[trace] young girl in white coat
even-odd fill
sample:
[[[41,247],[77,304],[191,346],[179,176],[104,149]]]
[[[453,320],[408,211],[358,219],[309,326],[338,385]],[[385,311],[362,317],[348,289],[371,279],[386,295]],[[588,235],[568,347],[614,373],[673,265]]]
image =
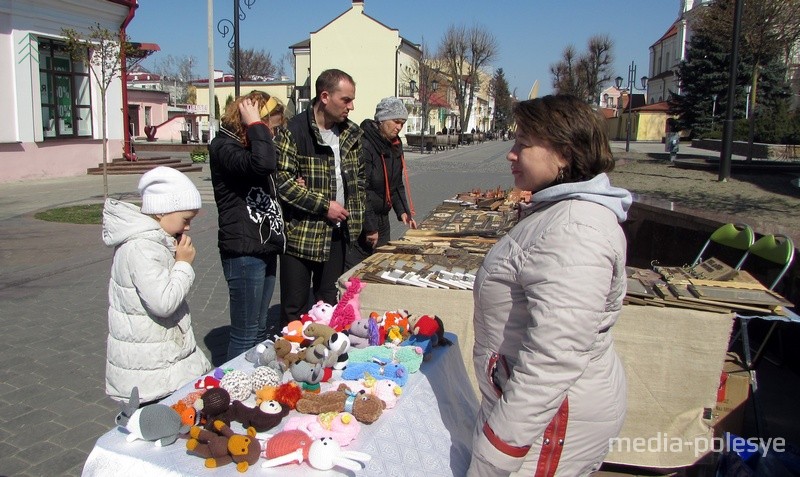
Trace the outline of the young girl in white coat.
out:
[[[168,167],[157,167],[143,175],[138,186],[142,199],[142,207],[108,198],[104,205],[102,238],[105,244],[115,248],[108,293],[109,299],[106,374],[106,394],[116,400],[127,401],[134,386],[138,387],[141,400],[147,402],[163,398],[193,379],[209,371],[212,366],[201,350],[197,348],[191,324],[191,317],[186,299],[195,277],[192,265],[196,252],[189,235],[190,224],[201,208],[201,196],[191,180],[181,172]]]

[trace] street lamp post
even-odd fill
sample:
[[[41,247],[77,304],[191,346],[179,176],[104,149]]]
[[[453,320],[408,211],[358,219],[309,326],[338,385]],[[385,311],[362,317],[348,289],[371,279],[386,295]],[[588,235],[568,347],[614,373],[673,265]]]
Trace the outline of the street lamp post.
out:
[[[630,151],[630,140],[632,121],[632,94],[634,90],[646,91],[648,78],[645,76],[641,77],[641,88],[635,87],[635,80],[637,72],[637,68],[634,61],[632,61],[628,69],[627,89],[629,98],[628,101],[628,113],[626,133],[626,152]],[[615,78],[615,84],[618,90],[620,89],[623,83],[623,78],[619,76]]]

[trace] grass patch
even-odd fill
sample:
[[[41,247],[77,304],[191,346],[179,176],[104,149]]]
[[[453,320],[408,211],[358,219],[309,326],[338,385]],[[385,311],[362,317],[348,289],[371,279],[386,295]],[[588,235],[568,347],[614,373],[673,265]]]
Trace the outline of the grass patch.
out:
[[[79,224],[102,224],[102,217],[103,203],[95,204],[80,205],[51,209],[37,213],[33,216],[37,219],[45,221],[66,223]]]

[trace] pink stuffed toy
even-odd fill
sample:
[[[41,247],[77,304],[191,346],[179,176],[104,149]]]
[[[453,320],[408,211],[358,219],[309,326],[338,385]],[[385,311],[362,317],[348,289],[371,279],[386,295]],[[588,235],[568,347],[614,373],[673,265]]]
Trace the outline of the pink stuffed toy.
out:
[[[346,446],[356,438],[361,429],[361,425],[352,414],[345,412],[338,413],[325,413],[318,415],[307,415],[295,416],[288,419],[284,425],[283,430],[302,430],[315,439],[320,439],[326,437],[332,438],[341,446]]]
[[[330,326],[331,319],[334,311],[334,306],[324,302],[325,301],[320,300],[312,306],[308,313],[301,315],[301,322],[312,322]]]
[[[349,328],[352,323],[361,318],[360,309],[360,291],[364,288],[365,284],[356,277],[352,277],[346,284],[347,288],[335,308],[329,325],[337,331],[343,331]]]

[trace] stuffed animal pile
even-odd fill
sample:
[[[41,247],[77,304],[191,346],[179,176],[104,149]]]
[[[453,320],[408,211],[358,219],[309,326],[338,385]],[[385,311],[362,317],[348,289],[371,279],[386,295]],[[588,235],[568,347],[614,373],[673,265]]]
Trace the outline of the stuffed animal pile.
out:
[[[413,315],[404,309],[361,316],[359,294],[365,285],[356,277],[349,281],[340,302],[335,306],[319,301],[299,320],[289,323],[278,336],[259,344],[245,354],[244,358],[254,366],[249,369],[218,369],[194,382],[195,391],[183,396],[171,406],[156,404],[139,408],[138,390],[134,387],[129,403],[125,404],[117,417],[117,424],[128,432],[127,440],[148,440],[159,446],[173,444],[180,435],[188,433],[186,447],[189,453],[204,458],[206,467],[213,468],[235,462],[238,472],[244,472],[264,455],[264,467],[307,461],[314,468],[325,470],[338,466],[357,471],[369,455],[340,451],[355,440],[363,426],[375,423],[386,410],[395,408],[411,373],[418,372],[422,363],[430,359],[435,347],[453,344],[445,337],[442,319],[434,315]],[[256,434],[279,430],[263,447]],[[230,428],[233,422],[240,424],[244,432],[239,434]]]

